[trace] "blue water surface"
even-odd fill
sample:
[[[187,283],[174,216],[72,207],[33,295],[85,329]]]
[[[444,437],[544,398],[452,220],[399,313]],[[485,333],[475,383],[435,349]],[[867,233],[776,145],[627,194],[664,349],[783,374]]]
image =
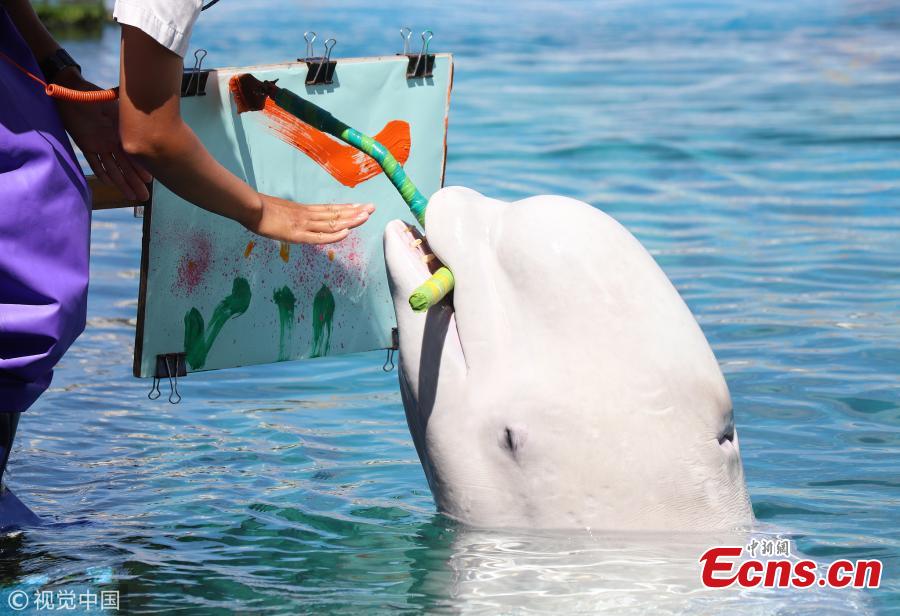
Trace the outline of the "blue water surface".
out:
[[[51,588],[116,588],[127,613],[404,613],[634,612],[900,612],[900,7],[880,0],[461,2],[334,3],[224,0],[199,19],[192,48],[208,48],[207,65],[228,66],[282,61],[303,55],[305,29],[337,38],[336,56],[382,55],[400,51],[399,26],[434,29],[432,49],[456,54],[446,180],[505,200],[551,192],[589,201],[624,223],[654,255],[696,314],[721,364],[732,393],[749,489],[759,522],[793,537],[796,549],[819,560],[879,558],[885,566],[880,590],[706,595],[697,604],[677,583],[678,576],[696,577],[698,550],[673,554],[678,538],[588,534],[564,537],[468,531],[437,515],[408,433],[395,375],[382,372],[382,352],[192,375],[181,382],[181,405],[147,400],[148,382],[131,378],[141,227],[128,210],[97,213],[93,226],[91,290],[87,330],[60,364],[50,391],[22,418],[8,483],[36,512],[57,523],[3,538],[2,583],[8,588],[36,579]],[[99,40],[65,42],[89,76],[105,86],[117,82],[118,28],[110,25]],[[680,558],[684,567],[670,579],[666,570]]]

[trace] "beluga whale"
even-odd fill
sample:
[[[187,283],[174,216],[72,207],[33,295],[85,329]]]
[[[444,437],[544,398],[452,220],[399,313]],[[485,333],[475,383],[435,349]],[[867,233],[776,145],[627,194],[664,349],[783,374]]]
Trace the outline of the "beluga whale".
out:
[[[660,267],[632,234],[610,216],[583,202],[560,196],[537,196],[513,202],[492,199],[467,188],[447,187],[432,195],[425,214],[425,237],[399,219],[388,223],[384,235],[385,262],[399,329],[399,381],[408,427],[439,512],[466,525],[483,528],[646,530],[748,529],[754,520],[745,481],[729,391],[715,357],[697,321]],[[415,312],[408,297],[440,263],[452,270],[456,286],[452,294],[425,312]]]

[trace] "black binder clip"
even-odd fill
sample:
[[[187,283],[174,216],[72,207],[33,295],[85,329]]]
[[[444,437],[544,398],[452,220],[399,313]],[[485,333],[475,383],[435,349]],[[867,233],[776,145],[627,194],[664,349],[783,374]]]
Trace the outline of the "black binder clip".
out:
[[[433,76],[433,69],[436,55],[428,53],[429,45],[434,33],[430,30],[426,30],[422,32],[421,36],[423,43],[421,51],[417,54],[410,52],[410,38],[412,34],[411,29],[405,27],[400,29],[401,36],[404,44],[403,51],[401,55],[405,55],[408,59],[408,63],[406,75],[407,79],[426,78]]]
[[[298,58],[298,61],[302,61],[307,64],[308,70],[305,82],[306,86],[313,85],[329,85],[333,83],[333,79],[336,66],[336,61],[331,60],[331,54],[333,49],[336,44],[336,39],[332,38],[327,39],[324,43],[324,55],[319,57],[314,57],[314,43],[317,37],[316,32],[306,32],[303,37],[307,44],[305,58]]]
[[[393,370],[395,366],[394,357],[395,352],[399,349],[399,335],[398,328],[392,328],[391,336],[392,344],[387,350],[387,356],[384,364],[382,368],[384,372],[389,372]]]
[[[160,388],[160,384],[162,377],[168,379],[170,387],[170,392],[168,400],[171,404],[178,404],[182,398],[177,389],[177,378],[186,376],[185,353],[168,353],[156,355],[156,368],[151,389],[147,397],[152,400],[157,400],[161,395]]]
[[[193,68],[185,70],[182,77],[181,92],[181,97],[200,96],[206,95],[206,87],[210,69],[202,69],[202,63],[207,54],[206,49],[198,49],[194,54],[195,62]]]

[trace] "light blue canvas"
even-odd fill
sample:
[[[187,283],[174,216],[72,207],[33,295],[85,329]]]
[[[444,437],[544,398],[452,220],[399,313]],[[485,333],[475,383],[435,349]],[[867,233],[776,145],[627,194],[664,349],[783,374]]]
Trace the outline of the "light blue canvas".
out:
[[[222,164],[261,192],[305,203],[374,203],[378,209],[371,219],[341,243],[327,246],[283,245],[250,233],[239,224],[197,208],[155,183],[145,228],[145,248],[136,349],[135,374],[144,377],[154,376],[157,354],[185,352],[186,316],[196,336],[215,337],[206,354],[188,354],[187,372],[389,348],[395,322],[384,269],[381,237],[386,222],[397,217],[415,223],[406,205],[382,172],[352,187],[341,182],[321,164],[283,138],[272,118],[259,111],[237,114],[228,85],[231,76],[249,72],[261,79],[278,80],[278,85],[307,98],[356,129],[375,137],[390,121],[408,123],[410,151],[404,167],[423,195],[431,195],[442,186],[453,59],[448,54],[437,54],[432,78],[406,80],[407,59],[402,56],[338,60],[333,85],[305,86],[308,65],[301,63],[216,70],[210,74],[205,95],[182,98],[182,116]],[[240,304],[250,295],[244,310],[215,311],[223,301]]]

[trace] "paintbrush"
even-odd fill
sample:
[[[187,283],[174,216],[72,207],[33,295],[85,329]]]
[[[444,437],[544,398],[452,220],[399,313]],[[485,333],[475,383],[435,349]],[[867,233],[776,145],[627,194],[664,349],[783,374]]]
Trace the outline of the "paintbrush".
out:
[[[286,89],[278,87],[274,81],[261,81],[249,73],[234,76],[230,79],[229,87],[234,97],[238,113],[263,110],[267,99],[301,121],[352,146],[375,160],[398,191],[419,223],[424,228],[427,199],[416,187],[406,173],[403,167],[383,144],[344,123],[322,108]],[[424,283],[413,292],[409,299],[410,306],[417,312],[425,311],[445,297],[454,287],[453,275],[447,267],[441,267]]]

